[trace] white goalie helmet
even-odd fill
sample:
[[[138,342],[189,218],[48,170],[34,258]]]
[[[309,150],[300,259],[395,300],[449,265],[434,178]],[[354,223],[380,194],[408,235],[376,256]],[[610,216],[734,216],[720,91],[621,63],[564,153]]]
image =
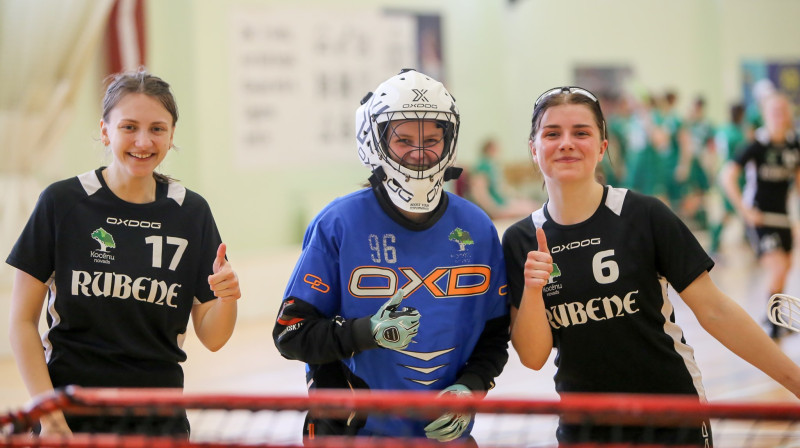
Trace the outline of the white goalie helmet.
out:
[[[452,167],[456,158],[456,146],[459,128],[459,115],[454,99],[440,82],[414,70],[406,69],[379,85],[373,93],[367,94],[356,112],[356,135],[359,158],[364,165],[377,174],[393,203],[401,209],[409,212],[422,213],[433,211],[440,201],[448,168]],[[398,145],[397,140],[407,147],[404,151],[397,151]],[[430,129],[435,131],[436,140],[431,139]]]

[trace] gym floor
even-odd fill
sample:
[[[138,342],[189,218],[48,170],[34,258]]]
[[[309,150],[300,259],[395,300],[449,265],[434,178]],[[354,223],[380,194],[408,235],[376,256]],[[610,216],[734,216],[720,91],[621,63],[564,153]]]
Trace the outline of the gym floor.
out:
[[[241,313],[234,335],[226,346],[214,354],[205,349],[193,334],[188,334],[184,348],[189,356],[184,364],[186,394],[215,392],[266,395],[305,394],[304,367],[302,363],[281,358],[274,346],[271,336],[274,316],[270,312],[254,313]],[[682,301],[671,290],[678,324],[683,328],[686,339],[695,351],[695,357],[703,374],[703,382],[710,402],[798,402],[794,396],[760,371],[737,357],[705,332]],[[766,304],[764,276],[749,249],[740,237],[727,238],[711,274],[716,283],[760,322],[764,319]],[[532,371],[521,365],[512,347],[509,362],[497,381],[497,387],[488,394],[491,398],[556,399],[552,379],[555,369],[551,358],[541,371]],[[22,407],[29,399],[12,357],[0,358],[0,412]],[[796,250],[786,292],[793,295],[800,295],[800,251]],[[793,360],[800,362],[800,335],[793,334],[779,341],[782,348]],[[264,281],[255,268],[243,268],[239,273],[245,291],[259,291],[258,287],[249,287],[247,283]],[[269,301],[267,308],[277,312],[280,297],[246,296],[243,301]],[[297,255],[297,251],[288,251],[282,259],[270,261],[292,269]]]

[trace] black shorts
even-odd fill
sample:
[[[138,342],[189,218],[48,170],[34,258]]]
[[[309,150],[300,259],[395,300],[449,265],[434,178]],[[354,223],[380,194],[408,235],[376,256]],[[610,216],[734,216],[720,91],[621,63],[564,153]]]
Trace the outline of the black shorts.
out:
[[[173,437],[188,440],[190,432],[190,425],[185,411],[178,411],[173,415],[133,416],[121,416],[117,415],[99,416],[73,415],[66,412],[64,413],[68,426],[73,433],[97,434],[140,435]],[[36,424],[33,428],[33,433],[38,435],[41,429],[40,425]]]
[[[751,245],[757,256],[760,257],[769,252],[777,250],[782,250],[787,253],[791,253],[793,246],[793,237],[791,228],[783,227],[747,227],[746,234]]]
[[[557,431],[557,439],[560,444],[574,444],[590,442],[617,443],[655,444],[659,446],[667,446],[672,445],[706,447],[713,447],[710,423],[706,420],[701,422],[697,426],[685,427],[608,426],[596,425],[583,425],[559,424]]]
[[[171,416],[161,416],[143,417],[123,416],[90,417],[66,415],[68,424],[73,432],[91,433],[96,434],[100,433],[149,435],[154,436],[169,436],[189,439],[189,423],[184,411],[183,412],[179,415]]]

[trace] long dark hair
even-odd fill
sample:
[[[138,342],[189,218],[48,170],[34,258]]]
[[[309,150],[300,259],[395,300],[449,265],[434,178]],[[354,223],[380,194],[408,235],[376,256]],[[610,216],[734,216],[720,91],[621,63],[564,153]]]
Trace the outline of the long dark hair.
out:
[[[126,95],[133,93],[141,93],[158,100],[172,116],[172,127],[176,125],[179,116],[177,104],[169,84],[160,78],[147,72],[143,66],[136,71],[125,72],[109,75],[105,80],[107,86],[102,103],[102,119],[108,121],[109,115],[113,109]],[[153,174],[157,182],[168,183],[177,180],[167,175],[155,172]]]

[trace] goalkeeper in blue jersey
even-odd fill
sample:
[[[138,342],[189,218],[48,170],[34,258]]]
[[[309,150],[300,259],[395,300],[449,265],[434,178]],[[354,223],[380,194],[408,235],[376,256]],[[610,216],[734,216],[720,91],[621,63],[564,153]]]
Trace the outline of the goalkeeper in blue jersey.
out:
[[[461,170],[454,166],[460,117],[453,98],[441,83],[414,70],[405,70],[382,83],[364,99],[356,112],[356,134],[359,159],[371,171],[370,186],[330,202],[311,222],[304,237],[302,252],[289,281],[273,332],[275,344],[284,357],[306,362],[308,388],[432,391],[459,395],[486,394],[508,360],[509,321],[504,260],[497,232],[489,217],[474,204],[444,191],[444,182],[457,178]],[[444,442],[469,437],[473,416],[448,413],[433,421],[359,415],[347,420],[321,419],[308,415],[303,432],[308,439],[321,435],[365,435],[426,437]]]

